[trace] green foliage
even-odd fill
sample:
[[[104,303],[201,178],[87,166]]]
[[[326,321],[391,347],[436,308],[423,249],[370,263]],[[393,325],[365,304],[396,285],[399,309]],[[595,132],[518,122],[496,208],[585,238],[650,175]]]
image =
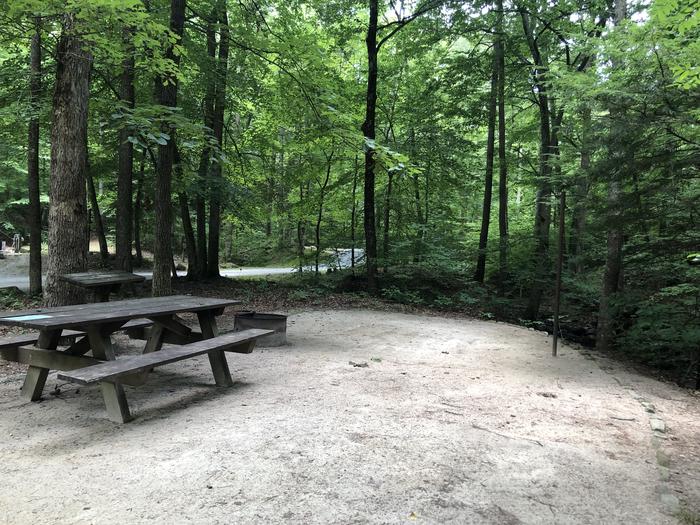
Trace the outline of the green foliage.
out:
[[[654,367],[671,370],[694,359],[694,355],[700,347],[700,287],[686,283],[673,286],[665,287],[638,305],[629,328],[621,338],[622,349],[635,349],[635,355]]]

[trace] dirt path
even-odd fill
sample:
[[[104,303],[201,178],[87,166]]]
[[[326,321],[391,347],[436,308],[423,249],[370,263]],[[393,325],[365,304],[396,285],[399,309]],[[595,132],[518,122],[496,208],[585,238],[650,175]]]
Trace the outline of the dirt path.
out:
[[[98,388],[62,387],[61,394],[32,405],[19,400],[20,375],[0,378],[0,480],[0,523],[19,523],[491,523],[495,524],[614,523],[656,524],[676,523],[680,511],[689,517],[700,501],[700,401],[686,392],[626,371],[614,364],[565,348],[558,360],[549,357],[549,339],[543,334],[504,324],[357,310],[301,313],[290,317],[289,346],[228,357],[238,382],[234,389],[215,390],[206,358],[162,368],[147,387],[127,390],[137,420],[121,427],[105,421]],[[47,390],[57,385],[52,375]]]

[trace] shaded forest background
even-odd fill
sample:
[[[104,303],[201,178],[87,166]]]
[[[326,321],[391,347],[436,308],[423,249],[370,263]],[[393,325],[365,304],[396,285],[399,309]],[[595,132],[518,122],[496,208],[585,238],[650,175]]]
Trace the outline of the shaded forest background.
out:
[[[100,241],[100,266],[128,269],[152,265],[154,295],[170,294],[174,254],[186,260],[188,280],[216,279],[221,265],[297,264],[302,281],[312,292],[331,289],[446,310],[464,310],[550,329],[556,278],[561,275],[563,335],[665,370],[683,385],[700,376],[700,270],[686,263],[700,245],[700,120],[700,3],[675,0],[638,1],[362,1],[167,0],[67,1],[7,0],[0,2],[0,231],[7,236],[19,231],[31,246],[33,294],[42,293],[40,248],[48,249],[44,301],[51,305],[81,300],[55,278],[58,274],[87,269],[89,236]],[[318,268],[334,248],[359,249],[356,267],[325,276]]]

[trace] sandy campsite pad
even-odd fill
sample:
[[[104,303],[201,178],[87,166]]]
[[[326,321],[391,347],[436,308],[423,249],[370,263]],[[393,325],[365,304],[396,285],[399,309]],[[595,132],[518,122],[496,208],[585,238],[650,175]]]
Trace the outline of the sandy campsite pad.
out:
[[[559,359],[550,358],[550,340],[543,334],[500,323],[356,310],[300,313],[289,318],[287,347],[257,349],[253,354],[228,356],[237,385],[229,390],[214,387],[206,356],[159,368],[145,388],[125,388],[136,420],[122,427],[106,420],[99,389],[62,385],[60,395],[48,394],[58,383],[54,372],[49,378],[43,403],[27,403],[18,396],[22,375],[0,377],[0,480],[0,522],[10,524],[65,523],[488,523],[498,524],[611,523],[663,524],[698,509],[700,478],[700,411],[698,399],[677,388],[626,371],[619,366],[565,347]]]

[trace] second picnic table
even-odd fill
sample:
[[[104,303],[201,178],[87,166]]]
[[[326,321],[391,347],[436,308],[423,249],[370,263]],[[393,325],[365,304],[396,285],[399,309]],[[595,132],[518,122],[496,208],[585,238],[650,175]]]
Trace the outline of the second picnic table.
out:
[[[82,384],[100,383],[109,418],[117,422],[127,422],[131,417],[122,384],[141,385],[152,367],[207,353],[217,386],[229,386],[233,384],[224,351],[250,353],[257,338],[272,332],[263,330],[250,330],[219,336],[216,319],[227,307],[240,303],[234,300],[187,296],[162,297],[37,309],[19,312],[0,312],[0,324],[39,330],[36,347],[20,346],[0,351],[0,357],[30,365],[22,389],[22,396],[33,401],[39,400],[50,370],[60,370],[59,377]],[[153,323],[141,356],[134,356],[118,359],[110,336],[135,320],[148,319]],[[63,331],[82,334],[74,343],[64,350],[57,349]],[[176,314],[196,313],[201,332],[190,329]],[[165,342],[182,345],[168,350],[160,350]],[[92,350],[92,358],[84,355]]]
[[[110,294],[118,291],[124,285],[141,283],[145,281],[144,276],[125,271],[117,270],[111,270],[100,272],[86,272],[66,274],[59,276],[60,280],[85,289],[92,293],[94,302],[108,302]]]

